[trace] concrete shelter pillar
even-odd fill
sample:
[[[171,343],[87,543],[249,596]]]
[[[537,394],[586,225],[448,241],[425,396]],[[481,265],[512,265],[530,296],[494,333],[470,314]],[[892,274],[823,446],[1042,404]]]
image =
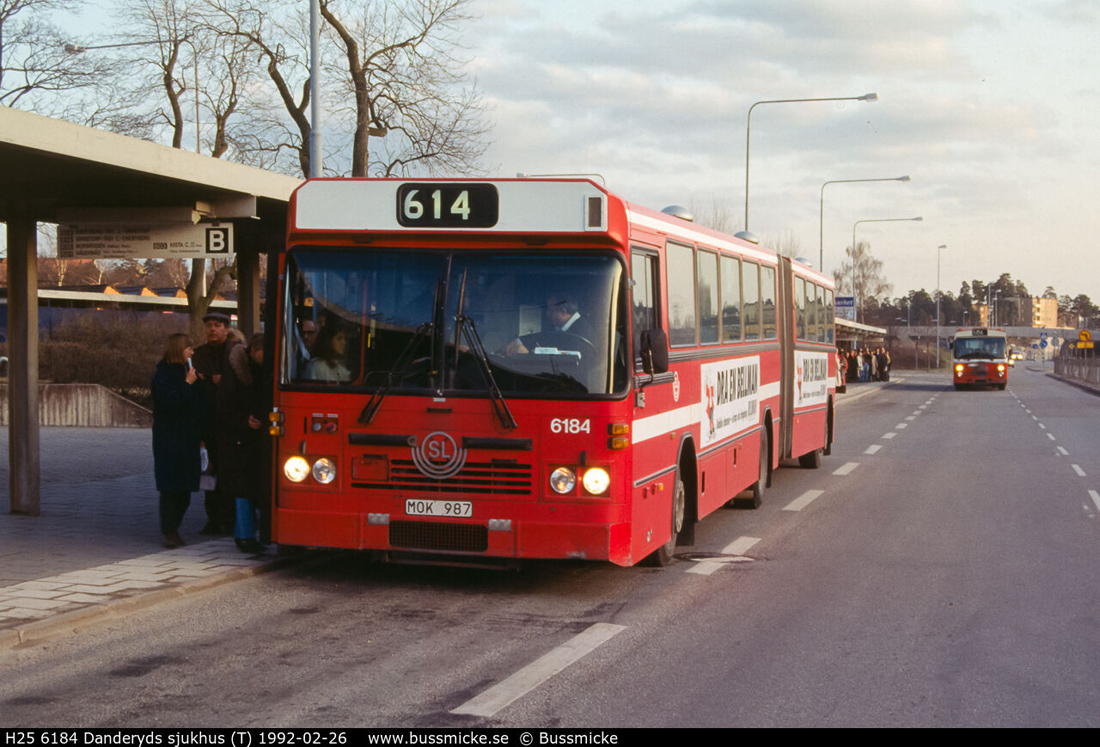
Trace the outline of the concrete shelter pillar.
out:
[[[8,272],[9,457],[10,513],[36,516],[40,513],[40,466],[38,404],[38,381],[39,371],[36,221],[25,218],[19,218],[7,222]]]

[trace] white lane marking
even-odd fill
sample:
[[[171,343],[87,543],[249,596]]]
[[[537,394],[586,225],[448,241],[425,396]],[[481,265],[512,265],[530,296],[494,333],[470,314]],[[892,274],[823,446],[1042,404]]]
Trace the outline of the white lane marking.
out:
[[[844,476],[850,474],[853,470],[859,466],[859,463],[853,462],[848,462],[835,470],[832,474],[837,475]]]
[[[1056,447],[1061,454],[1061,455],[1068,456],[1069,452],[1063,447],[1061,446]]]
[[[907,428],[908,424],[906,423],[900,423],[895,426],[895,429],[903,429]]]
[[[723,554],[738,555],[743,555],[757,543],[760,541],[760,538],[745,536],[741,536],[721,550]]]
[[[1071,466],[1078,476],[1084,477],[1087,475],[1082,468],[1077,464],[1072,464]]]
[[[728,545],[720,552],[724,555],[731,555],[737,557],[715,558],[709,558],[701,560],[686,570],[686,573],[701,575],[711,575],[724,566],[734,562],[751,562],[750,558],[742,557],[750,548],[760,541],[760,538],[741,536]]]
[[[884,434],[883,434],[882,438],[887,440],[892,439],[897,436],[897,432],[889,432]]]
[[[1057,439],[1055,437],[1052,433],[1048,432],[1047,435],[1049,439],[1053,441]]]
[[[551,677],[582,658],[614,636],[623,631],[627,627],[606,623],[597,623],[517,672],[451,711],[454,714],[490,717],[519,698],[536,688]]]
[[[1033,415],[1032,414],[1032,419],[1036,421],[1038,420],[1037,416]]]
[[[863,453],[865,454],[872,455],[878,452],[882,448],[882,444],[873,444],[868,447]]]
[[[1098,510],[1100,510],[1100,494],[1095,490],[1088,490],[1089,494],[1092,499]]]
[[[790,511],[800,511],[818,497],[822,495],[825,491],[817,489],[813,489],[806,492],[786,506],[781,510]]]
[[[1047,428],[1044,423],[1039,423],[1039,427],[1042,429],[1046,430]]]
[[[916,418],[916,416],[908,416],[904,419],[907,421],[914,421]]]

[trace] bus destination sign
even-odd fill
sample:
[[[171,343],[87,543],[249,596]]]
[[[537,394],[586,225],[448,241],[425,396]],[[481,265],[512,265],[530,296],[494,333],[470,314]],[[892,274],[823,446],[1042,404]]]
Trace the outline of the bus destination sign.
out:
[[[496,187],[491,184],[465,183],[408,183],[400,186],[397,192],[397,211],[398,223],[402,226],[412,228],[491,228],[497,224],[499,213],[499,197]]]

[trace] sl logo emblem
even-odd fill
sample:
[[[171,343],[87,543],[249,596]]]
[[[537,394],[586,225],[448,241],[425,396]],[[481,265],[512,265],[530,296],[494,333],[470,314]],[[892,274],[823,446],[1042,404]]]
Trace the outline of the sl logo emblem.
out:
[[[412,460],[419,471],[427,477],[440,480],[452,477],[458,473],[465,464],[467,453],[465,449],[459,448],[455,440],[448,433],[437,431],[428,435],[416,446],[411,449]]]

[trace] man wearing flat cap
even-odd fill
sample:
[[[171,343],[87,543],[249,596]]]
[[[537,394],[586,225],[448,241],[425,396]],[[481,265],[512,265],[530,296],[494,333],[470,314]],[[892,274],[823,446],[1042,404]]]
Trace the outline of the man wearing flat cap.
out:
[[[218,386],[229,365],[231,349],[238,344],[236,338],[230,335],[230,317],[224,313],[211,311],[203,317],[206,343],[195,349],[192,361],[202,383],[208,408],[203,430],[203,439],[216,476],[218,469],[219,440],[224,430],[221,408],[218,403]],[[205,504],[207,522],[200,534],[233,534],[235,518],[235,510],[232,496],[225,496],[219,479],[214,490],[205,492]]]

